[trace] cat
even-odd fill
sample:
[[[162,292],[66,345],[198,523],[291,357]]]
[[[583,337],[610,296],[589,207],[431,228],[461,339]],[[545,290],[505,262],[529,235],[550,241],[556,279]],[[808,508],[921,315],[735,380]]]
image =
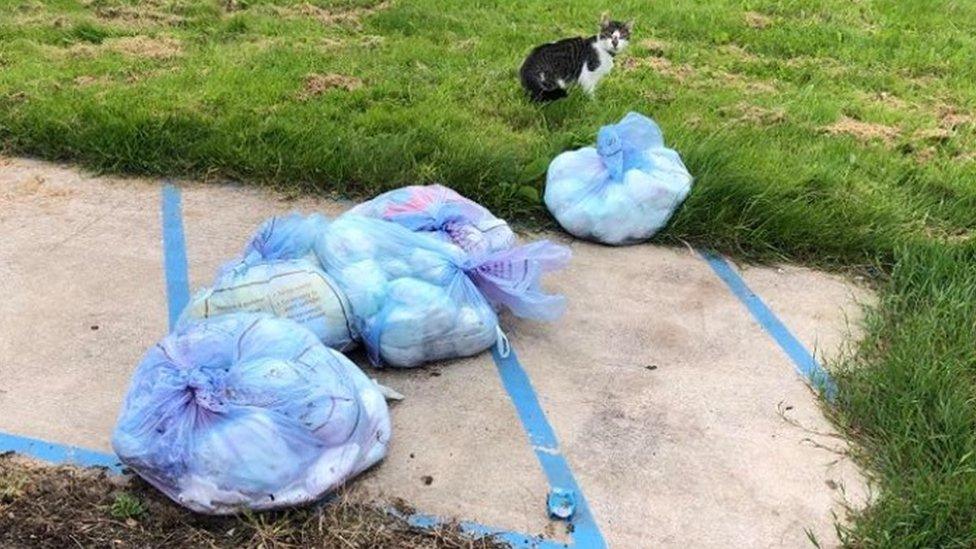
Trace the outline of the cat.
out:
[[[553,101],[567,96],[569,87],[576,82],[592,99],[597,84],[613,67],[613,58],[625,48],[629,41],[633,25],[633,20],[623,23],[611,20],[605,14],[601,20],[599,34],[588,38],[580,37],[569,38],[539,46],[532,50],[525,60],[520,70],[521,82],[531,100],[538,102]]]

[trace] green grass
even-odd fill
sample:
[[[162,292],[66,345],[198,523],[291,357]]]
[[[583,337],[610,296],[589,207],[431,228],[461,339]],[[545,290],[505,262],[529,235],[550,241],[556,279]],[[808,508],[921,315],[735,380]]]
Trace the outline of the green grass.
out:
[[[137,497],[131,494],[124,492],[116,494],[109,511],[112,517],[123,520],[137,517],[146,512],[146,505]]]
[[[276,0],[196,1],[63,0],[44,2],[0,0],[0,141],[8,152],[71,160],[109,171],[240,179],[288,190],[362,196],[406,183],[443,181],[512,220],[547,220],[540,198],[547,162],[560,151],[591,142],[598,127],[636,109],[657,119],[696,177],[695,189],[659,242],[688,242],[756,260],[786,259],[824,267],[875,273],[882,299],[869,316],[868,336],[854,359],[839,367],[840,403],[833,415],[864,450],[862,458],[882,489],[877,501],[844,531],[851,546],[973,546],[976,542],[975,345],[976,126],[971,117],[976,105],[976,3],[960,1],[723,0],[660,2],[621,0],[614,4],[617,15],[637,18],[634,43],[591,101],[579,94],[544,108],[526,103],[515,75],[524,53],[540,41],[592,31],[605,3],[524,1],[352,0],[301,2]],[[337,74],[357,79],[361,87],[308,93],[305,80],[312,74]],[[881,136],[833,134],[828,129],[849,118]]]
[[[973,380],[976,375],[976,267],[976,245],[949,246],[938,244],[921,245],[897,254],[898,261],[877,308],[868,317],[868,337],[861,343],[859,355],[846,366],[843,374],[841,421],[862,443],[862,459],[876,475],[883,492],[878,502],[857,519],[849,534],[856,545],[911,547],[972,547],[976,542],[976,418]]]

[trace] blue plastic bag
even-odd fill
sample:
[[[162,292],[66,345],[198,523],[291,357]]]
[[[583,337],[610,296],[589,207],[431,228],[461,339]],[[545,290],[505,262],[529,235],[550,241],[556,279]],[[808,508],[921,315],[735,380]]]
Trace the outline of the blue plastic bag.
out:
[[[268,509],[314,501],[385,457],[391,431],[387,406],[377,386],[343,355],[322,345],[311,332],[290,320],[255,314],[229,314],[189,324],[169,335],[147,352],[133,377],[113,435],[113,447],[121,461],[176,502],[201,513],[224,514],[247,509]]]
[[[508,249],[516,245],[516,237],[506,222],[494,216],[489,210],[447,187],[437,184],[426,186],[409,186],[384,193],[351,209],[347,214],[382,219],[394,222],[414,231],[429,234],[456,245],[470,253],[485,253]]]
[[[229,313],[250,312],[264,312],[296,321],[312,331],[327,346],[343,351],[353,348],[358,337],[354,330],[348,301],[333,279],[325,273],[312,252],[312,246],[318,234],[324,231],[329,221],[321,215],[304,216],[293,213],[286,216],[270,218],[260,226],[239,258],[224,265],[211,286],[196,293],[181,315],[180,324]]]
[[[331,224],[315,244],[316,253],[327,272],[333,276],[348,297],[364,344],[373,363],[402,367],[412,367],[429,361],[474,355],[490,347],[499,338],[498,319],[493,306],[509,308],[515,315],[549,321],[559,316],[566,305],[563,296],[545,294],[540,285],[541,274],[563,267],[571,257],[568,249],[545,241],[487,254],[471,255],[454,245],[414,232],[396,223],[354,215],[344,215]]]
[[[635,243],[649,238],[666,225],[671,216],[690,191],[692,180],[678,153],[665,147],[661,130],[654,121],[632,111],[617,124],[602,127],[598,133],[597,146],[565,152],[556,157],[549,166],[544,199],[549,210],[566,231],[578,237],[615,245]]]

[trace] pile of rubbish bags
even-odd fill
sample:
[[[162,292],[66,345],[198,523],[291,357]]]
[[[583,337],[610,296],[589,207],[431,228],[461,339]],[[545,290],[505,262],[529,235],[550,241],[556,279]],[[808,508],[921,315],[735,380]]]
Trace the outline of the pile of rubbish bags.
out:
[[[148,351],[135,372],[113,436],[113,447],[122,462],[178,503],[201,513],[223,514],[288,506],[316,500],[385,458],[391,437],[391,420],[384,396],[397,394],[373,382],[342,353],[362,344],[372,365],[411,368],[428,362],[475,355],[505,340],[498,316],[505,311],[523,319],[554,321],[566,310],[565,297],[544,292],[541,277],[568,265],[570,249],[545,240],[520,245],[508,224],[480,205],[441,185],[403,187],[372,198],[336,219],[295,213],[266,220],[237,257],[220,268],[212,284],[192,297],[171,333]],[[677,153],[665,147],[660,128],[650,119],[631,112],[620,123],[600,128],[596,146],[565,152],[552,161],[547,174],[545,203],[562,226],[575,236],[615,245],[644,241],[663,227],[690,190],[692,179]]]
[[[475,355],[505,339],[497,316],[506,309],[517,317],[554,321],[565,310],[565,299],[542,290],[541,275],[565,267],[571,255],[566,247],[543,241],[519,246],[510,227],[486,209],[443,186],[407,187],[380,196],[331,221],[323,216],[294,214],[268,219],[257,230],[238,257],[221,267],[211,286],[196,292],[172,332],[148,352],[134,375],[113,436],[113,446],[121,461],[178,503],[201,513],[222,514],[289,506],[318,499],[384,458],[392,432],[383,388],[340,353],[363,344],[373,365],[411,368],[427,362]]]

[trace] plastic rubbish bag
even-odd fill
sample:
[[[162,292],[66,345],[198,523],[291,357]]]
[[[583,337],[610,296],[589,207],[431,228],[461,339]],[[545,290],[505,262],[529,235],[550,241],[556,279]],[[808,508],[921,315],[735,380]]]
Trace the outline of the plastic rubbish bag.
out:
[[[304,216],[294,213],[286,216],[270,218],[260,226],[239,258],[223,266],[211,287],[202,290],[195,294],[181,316],[180,324],[224,314],[242,312],[263,312],[293,320],[308,328],[327,346],[343,351],[354,347],[357,337],[353,328],[348,301],[333,279],[325,273],[312,252],[312,246],[316,237],[328,224],[328,220],[320,215]]]
[[[565,230],[578,237],[615,245],[633,243],[648,239],[664,226],[690,191],[692,178],[677,152],[665,147],[662,132],[654,121],[632,111],[617,124],[605,126],[599,130],[596,147],[588,147],[562,153],[550,163],[544,199],[549,210]]]
[[[480,204],[468,199],[447,187],[437,184],[426,186],[409,186],[384,193],[351,209],[347,214],[383,219],[394,222],[414,231],[429,233],[458,246],[470,253],[484,253],[508,249],[516,245],[516,236],[505,221],[498,218]]]
[[[281,507],[314,501],[385,457],[391,429],[387,406],[379,388],[343,355],[322,345],[311,332],[290,320],[265,315],[233,314],[203,320],[175,331],[147,352],[133,377],[113,435],[113,448],[124,463],[175,501],[197,512],[220,514]]]
[[[416,233],[396,223],[354,215],[344,215],[332,223],[316,242],[316,253],[327,272],[332,274],[349,299],[359,332],[372,363],[411,368],[427,361],[474,355],[490,347],[499,337],[498,319],[493,306],[506,307],[518,316],[544,320],[556,319],[566,306],[564,297],[544,293],[539,283],[542,274],[563,267],[571,257],[568,248],[544,241],[486,254],[472,255],[451,244]]]

